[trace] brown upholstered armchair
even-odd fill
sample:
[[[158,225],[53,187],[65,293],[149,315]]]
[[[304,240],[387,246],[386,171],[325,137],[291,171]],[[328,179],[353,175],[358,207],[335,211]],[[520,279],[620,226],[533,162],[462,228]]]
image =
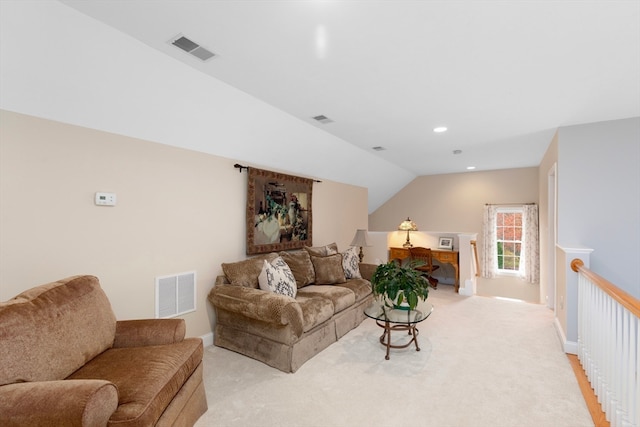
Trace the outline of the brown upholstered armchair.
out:
[[[107,297],[95,276],[75,276],[33,288],[0,305],[0,426],[151,426],[156,425],[191,426],[208,409],[202,378],[203,345],[200,338],[185,338],[184,319],[158,319],[117,321]]]

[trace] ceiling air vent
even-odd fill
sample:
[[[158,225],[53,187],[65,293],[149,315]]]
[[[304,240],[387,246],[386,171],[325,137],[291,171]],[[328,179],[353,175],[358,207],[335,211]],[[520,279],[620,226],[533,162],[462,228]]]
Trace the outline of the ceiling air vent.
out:
[[[198,58],[204,62],[214,57],[215,54],[184,36],[178,35],[169,41],[173,45],[194,56]]]
[[[314,116],[313,119],[323,124],[326,124],[334,122],[326,116],[324,115],[316,115],[318,116]]]
[[[381,146],[376,146],[371,148],[376,151],[383,151],[387,149]]]

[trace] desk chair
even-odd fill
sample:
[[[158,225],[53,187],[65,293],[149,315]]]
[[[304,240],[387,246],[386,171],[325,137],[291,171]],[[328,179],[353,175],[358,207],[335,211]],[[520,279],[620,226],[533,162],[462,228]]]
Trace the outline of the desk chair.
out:
[[[441,266],[437,265],[433,265],[433,259],[431,249],[422,247],[413,247],[409,249],[410,257],[412,261],[421,261],[425,264],[423,264],[414,268],[419,271],[426,277],[430,284],[434,289],[437,289],[438,280],[430,275]]]

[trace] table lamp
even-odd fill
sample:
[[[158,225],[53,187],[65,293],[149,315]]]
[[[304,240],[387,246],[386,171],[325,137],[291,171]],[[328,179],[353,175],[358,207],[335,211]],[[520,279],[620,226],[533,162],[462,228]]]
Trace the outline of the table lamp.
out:
[[[413,246],[410,241],[410,231],[418,231],[417,225],[408,217],[408,218],[401,223],[398,228],[398,230],[407,232],[407,236],[406,241],[403,245],[403,247],[408,248],[413,247]]]
[[[368,247],[373,246],[369,243],[367,230],[363,229],[357,229],[356,233],[350,245],[351,246],[359,246],[359,259],[362,263],[364,254],[363,253],[362,247]]]

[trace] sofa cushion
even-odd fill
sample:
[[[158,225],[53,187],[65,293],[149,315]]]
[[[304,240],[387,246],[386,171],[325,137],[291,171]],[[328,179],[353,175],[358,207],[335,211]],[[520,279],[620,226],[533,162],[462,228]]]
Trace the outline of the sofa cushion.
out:
[[[338,286],[346,288],[350,290],[354,293],[356,302],[361,301],[367,297],[372,293],[372,287],[369,281],[362,279],[351,279],[343,283],[336,286]]]
[[[272,261],[278,256],[275,252],[232,263],[222,263],[222,268],[225,275],[232,285],[256,288],[259,288],[258,277],[262,270],[263,266],[263,260]]]
[[[70,379],[101,379],[112,382],[118,388],[119,406],[110,419],[110,423],[120,426],[146,426],[155,425],[165,409],[201,362],[203,355],[202,341],[198,338],[189,338],[179,343],[165,345],[109,349],[92,360],[67,378]]]
[[[342,254],[334,254],[336,255],[323,256],[310,256],[314,267],[315,275],[315,284],[322,285],[326,285],[342,283],[346,280],[342,264]]]
[[[347,279],[353,279],[362,278],[359,268],[359,262],[358,247],[351,247],[343,252],[342,253],[342,264],[346,280]]]
[[[27,290],[11,300],[0,304],[0,370],[0,386],[17,382],[62,380],[96,356],[113,345],[116,327],[116,320],[110,304],[96,277],[92,276],[75,276]]]
[[[309,253],[304,250],[296,250],[298,251],[280,252],[279,254],[290,268],[295,278],[298,289],[314,282],[315,278],[315,273]]]
[[[263,262],[263,268],[258,278],[260,289],[266,291],[288,296],[295,298],[297,290],[296,281],[289,267],[281,257],[278,257],[270,263],[265,260]]]
[[[338,247],[335,242],[328,245],[323,246],[319,247],[309,247],[305,246],[304,249],[312,256],[322,256],[333,255],[338,253]]]
[[[323,323],[332,318],[334,311],[334,306],[330,299],[318,297],[311,295],[298,295],[296,299],[301,309],[303,316],[303,331],[306,332]]]
[[[349,307],[355,303],[355,294],[350,289],[339,286],[315,285],[310,285],[298,290],[298,295],[306,297],[320,297],[329,300],[333,305],[333,312],[337,313]]]

